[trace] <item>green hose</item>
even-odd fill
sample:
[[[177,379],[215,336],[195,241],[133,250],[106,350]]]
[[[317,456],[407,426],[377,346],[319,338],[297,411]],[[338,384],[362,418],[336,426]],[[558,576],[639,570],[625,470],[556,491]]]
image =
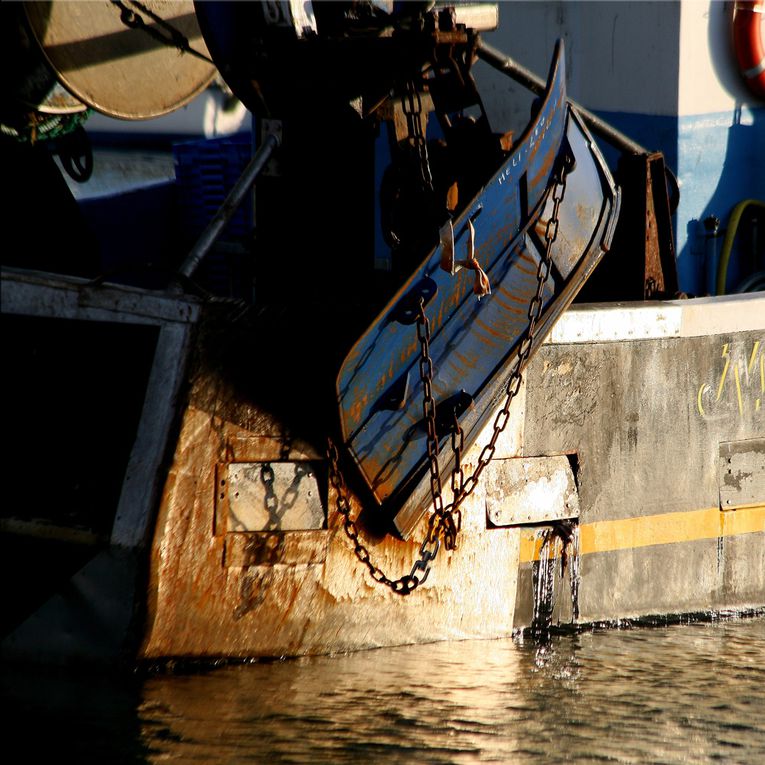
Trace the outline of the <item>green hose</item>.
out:
[[[732,248],[742,214],[748,206],[753,205],[765,209],[765,202],[754,199],[747,199],[736,204],[731,213],[723,243],[717,270],[716,295],[725,295],[727,276],[727,271]]]

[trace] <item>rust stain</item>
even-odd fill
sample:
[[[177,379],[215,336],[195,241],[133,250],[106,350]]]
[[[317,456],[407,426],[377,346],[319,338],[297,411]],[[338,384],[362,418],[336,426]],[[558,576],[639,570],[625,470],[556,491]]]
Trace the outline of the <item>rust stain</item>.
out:
[[[576,214],[578,219],[583,222],[588,222],[593,223],[595,220],[594,211],[592,207],[583,203],[578,202],[576,206]]]
[[[384,464],[381,464],[374,456],[370,455],[363,460],[363,464],[365,469],[365,473],[369,475],[379,475],[382,471],[384,467]]]
[[[350,366],[355,366],[356,360],[359,356],[358,342],[353,347],[348,353],[346,357],[346,363]]]
[[[444,596],[435,580],[404,600],[372,584],[340,529],[343,518],[333,509],[334,491],[328,487],[328,531],[308,533],[290,532],[253,537],[231,534],[225,540],[213,537],[214,500],[209,490],[215,485],[215,459],[222,453],[225,436],[221,429],[199,428],[199,418],[211,421],[203,411],[190,416],[187,410],[181,425],[184,450],[178,449],[163,494],[151,556],[149,618],[141,653],[142,657],[223,655],[241,657],[325,652],[329,649],[369,647],[384,641],[412,639],[421,642],[434,634],[434,618],[437,635],[454,632],[456,621],[449,610],[422,608]],[[409,570],[425,531],[424,521],[414,529],[411,542],[371,537],[360,522],[358,532],[379,565],[394,575]],[[460,587],[469,611],[459,614],[459,627],[467,617],[470,625],[484,625],[487,603],[480,602],[485,591],[461,571],[448,585]],[[257,438],[263,433],[241,430],[230,436],[243,439]],[[358,518],[361,507],[357,497],[350,495],[352,517]],[[405,637],[390,634],[397,624],[406,624]],[[378,495],[388,496],[389,488],[384,482],[378,489]],[[476,544],[474,536],[466,537],[467,549]],[[355,608],[356,618],[348,619],[348,608]],[[439,561],[452,566],[448,555]]]
[[[517,315],[526,315],[527,312],[519,308],[512,306],[506,302],[501,299],[499,291],[494,294],[494,299],[497,304],[505,311],[512,314]]]
[[[435,318],[432,323],[433,323],[432,331],[442,326],[444,322],[444,315],[445,305],[443,301],[439,306],[438,312]]]
[[[520,295],[510,292],[507,288],[501,287],[498,292],[506,297],[510,300],[517,303],[527,306],[529,301],[529,293],[525,293]]]
[[[453,358],[454,354],[448,359],[448,366],[452,368],[458,375],[462,376],[464,373],[464,365],[460,364],[458,361]]]
[[[322,563],[326,557],[328,537],[326,531],[322,531],[258,532],[227,534],[225,542],[225,566],[230,567],[237,567],[280,564],[285,565],[312,564]]]
[[[551,173],[555,157],[555,153],[549,153],[541,164],[536,174],[531,179],[531,185],[535,187],[543,180],[547,179]]]
[[[525,248],[519,249],[515,253],[520,260],[530,263],[536,266],[536,261],[534,258]]]
[[[417,340],[415,336],[415,339],[408,345],[404,347],[399,355],[399,360],[401,364],[407,363],[416,353],[418,349],[419,345]]]
[[[477,361],[474,357],[473,360],[461,352],[456,350],[451,351],[453,355],[458,358],[465,367],[469,369],[475,368]]]
[[[488,337],[484,334],[479,332],[475,332],[470,334],[474,337],[476,341],[481,343],[486,346],[493,349],[497,347],[497,343],[493,341],[490,337]],[[490,335],[495,333],[489,332]]]
[[[348,415],[348,421],[351,428],[355,427],[358,423],[360,419],[362,411],[361,408],[361,403],[357,400],[347,409]]]
[[[515,267],[519,272],[532,276],[536,277],[536,269],[529,269],[524,267],[517,263],[516,262]]]
[[[494,337],[499,339],[510,340],[515,338],[515,335],[493,328],[477,317],[473,320],[480,328]]]

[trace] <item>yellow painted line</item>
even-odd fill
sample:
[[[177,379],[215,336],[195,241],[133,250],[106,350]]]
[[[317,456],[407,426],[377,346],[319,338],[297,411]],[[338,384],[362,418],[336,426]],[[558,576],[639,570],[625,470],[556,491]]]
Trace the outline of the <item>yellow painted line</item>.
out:
[[[647,516],[582,524],[579,529],[580,544],[579,549],[580,554],[586,554],[686,542],[752,533],[765,532],[765,505],[758,505],[723,511],[718,508]],[[539,559],[542,540],[521,534],[520,561],[526,563]]]
[[[715,401],[719,401],[721,396],[723,387],[726,379],[729,366],[730,362],[729,351],[728,352],[729,344],[723,344],[722,358],[725,358],[725,365],[720,380],[716,397]]]
[[[760,343],[758,339],[754,344],[752,352],[747,368],[747,374],[750,375],[754,366],[758,354]]]
[[[741,391],[740,379],[739,372],[739,367],[737,363],[734,368],[734,374],[736,385],[739,414],[739,415],[743,417],[743,407]]]

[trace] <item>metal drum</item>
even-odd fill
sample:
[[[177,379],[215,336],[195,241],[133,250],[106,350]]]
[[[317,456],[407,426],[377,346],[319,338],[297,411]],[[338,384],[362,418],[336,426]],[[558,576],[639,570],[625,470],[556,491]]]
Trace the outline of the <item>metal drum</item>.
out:
[[[32,111],[54,115],[78,113],[86,110],[87,106],[64,88],[58,81],[55,73],[43,55],[37,42],[29,27],[23,7],[20,3],[4,3],[0,9],[0,109],[4,115]]]
[[[39,47],[43,59],[59,83],[80,102],[108,116],[132,120],[153,118],[179,109],[208,86],[216,72],[198,25],[192,2],[169,0],[79,2],[70,0],[66,2],[25,2],[24,9],[29,31]]]
[[[302,3],[295,0],[275,2],[213,2],[203,0],[195,3],[198,19],[212,56],[225,80],[236,96],[257,116],[284,118],[326,114],[335,109],[346,107],[366,116],[384,99],[397,80],[420,68],[432,50],[432,38],[413,31],[391,35],[393,17],[375,3],[329,2]],[[421,4],[411,3],[412,10],[418,11]]]

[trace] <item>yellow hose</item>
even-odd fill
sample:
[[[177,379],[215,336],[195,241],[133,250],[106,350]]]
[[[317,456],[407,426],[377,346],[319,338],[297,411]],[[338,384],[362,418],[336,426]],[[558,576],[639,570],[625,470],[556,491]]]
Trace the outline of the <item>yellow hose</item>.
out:
[[[754,199],[747,199],[736,204],[731,213],[726,232],[724,238],[717,271],[716,292],[717,295],[725,294],[727,275],[727,269],[734,240],[742,214],[748,206],[753,205],[765,209],[765,202]]]

